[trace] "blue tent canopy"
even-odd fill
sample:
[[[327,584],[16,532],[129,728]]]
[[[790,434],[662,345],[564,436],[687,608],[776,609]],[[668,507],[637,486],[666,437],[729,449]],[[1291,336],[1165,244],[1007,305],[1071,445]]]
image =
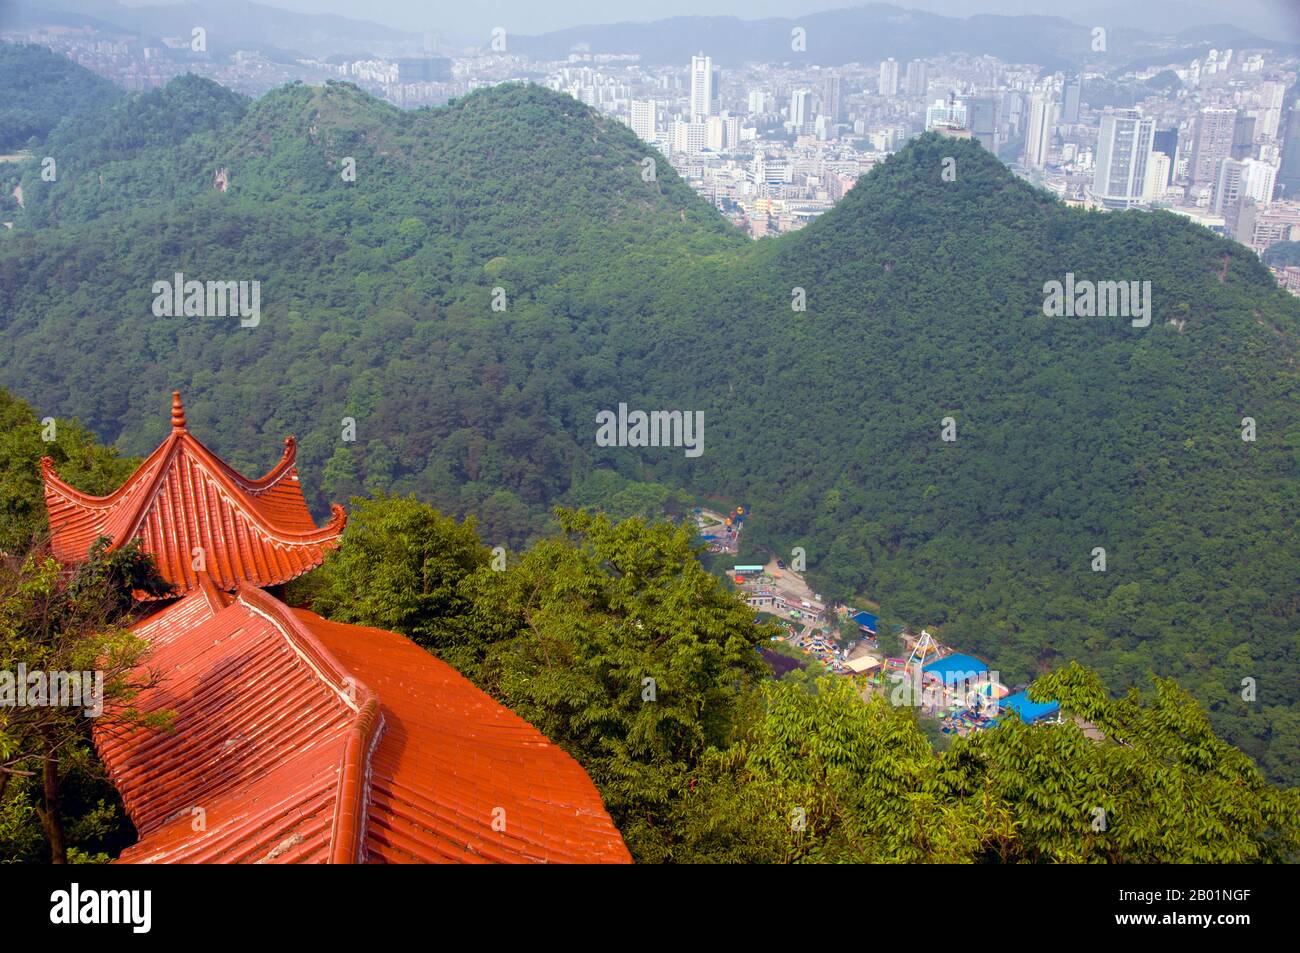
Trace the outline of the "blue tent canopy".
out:
[[[858,625],[865,628],[874,633],[877,629],[878,623],[878,617],[865,611],[858,611],[852,618]]]
[[[1007,710],[1015,711],[1026,724],[1033,724],[1059,712],[1060,706],[1058,701],[1036,702],[1029,699],[1027,692],[1019,692],[1008,696],[999,702],[1000,707]]]
[[[949,686],[974,679],[988,671],[987,665],[975,657],[959,653],[937,659],[923,665],[923,672],[941,679],[945,685]]]

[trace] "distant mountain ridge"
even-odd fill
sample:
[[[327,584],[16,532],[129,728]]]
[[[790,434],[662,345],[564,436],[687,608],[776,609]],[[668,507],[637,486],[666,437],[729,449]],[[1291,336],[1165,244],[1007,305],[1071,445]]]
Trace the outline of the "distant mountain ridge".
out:
[[[170,5],[129,6],[110,0],[16,0],[12,14],[17,24],[28,25],[51,22],[66,26],[86,25],[101,29],[116,29],[143,37],[190,36],[193,27],[205,28],[209,52],[224,56],[241,49],[262,49],[277,59],[293,59],[292,54],[319,56],[351,51],[365,45],[402,44],[414,46],[416,39],[409,33],[368,21],[330,14],[304,14],[246,0],[194,0]]]
[[[893,57],[900,61],[949,54],[991,55],[1008,62],[1040,64],[1047,70],[1067,69],[1084,63],[1113,67],[1152,53],[1152,48],[1178,49],[1175,40],[1159,41],[1157,35],[1125,26],[1108,27],[1104,53],[1093,50],[1093,27],[1058,16],[976,14],[962,19],[881,3],[815,13],[799,17],[746,20],[735,17],[677,17],[649,22],[628,22],[577,27],[536,36],[510,37],[510,48],[541,59],[562,59],[572,52],[611,53],[639,53],[645,62],[656,64],[689,62],[690,56],[703,50],[721,65],[738,66],[745,62],[802,62],[824,66],[837,66],[852,62],[867,63]],[[1294,48],[1297,43],[1281,44],[1264,40],[1233,26],[1230,33],[1240,44]],[[792,30],[805,30],[805,50],[792,49]],[[1212,34],[1216,28],[1195,27],[1188,32],[1197,38]]]

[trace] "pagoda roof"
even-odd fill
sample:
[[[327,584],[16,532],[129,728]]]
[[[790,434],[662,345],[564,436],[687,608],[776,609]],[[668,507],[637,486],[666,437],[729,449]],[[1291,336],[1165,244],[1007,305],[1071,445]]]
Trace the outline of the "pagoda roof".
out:
[[[95,744],[141,838],[118,861],[138,863],[630,862],[630,857],[592,782],[574,759],[439,659],[396,633],[328,621],[306,610],[292,609],[257,587],[241,584],[231,595],[200,576],[199,588],[132,627],[152,647],[146,665],[160,677],[131,702],[139,712],[175,711],[170,731],[121,726],[108,710],[95,726]]]
[[[318,566],[342,533],[347,516],[339,505],[332,506],[332,519],[323,527],[317,527],[307,507],[295,465],[297,446],[293,437],[285,437],[282,459],[261,479],[250,479],[236,472],[188,432],[179,392],[174,392],[171,430],[166,439],[115,492],[102,498],[82,493],[59,478],[49,457],[41,461],[54,555],[70,564],[84,560],[97,537],[109,537],[113,549],[138,537],[178,596],[196,589],[200,573],[205,571],[218,588],[231,591],[242,581],[263,587],[284,583]]]

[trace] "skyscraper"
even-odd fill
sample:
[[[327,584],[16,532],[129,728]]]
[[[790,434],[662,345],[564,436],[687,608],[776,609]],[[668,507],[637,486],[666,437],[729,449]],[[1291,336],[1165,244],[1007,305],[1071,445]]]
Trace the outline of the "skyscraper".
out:
[[[812,94],[810,90],[804,89],[792,90],[789,117],[796,135],[803,134],[811,130],[813,121]]]
[[[1053,139],[1055,126],[1060,107],[1050,90],[1034,92],[1030,102],[1028,126],[1025,145],[1025,163],[1029,168],[1041,169],[1045,166]]]
[[[892,57],[881,62],[878,88],[881,96],[892,97],[897,96],[899,84],[899,63]]]
[[[727,147],[725,122],[722,116],[710,116],[706,122],[706,132],[705,147],[715,152],[721,152]]]
[[[1260,88],[1260,107],[1257,114],[1256,134],[1271,139],[1277,139],[1279,135],[1285,90],[1285,85],[1280,82],[1264,82]]]
[[[1154,120],[1141,117],[1135,109],[1107,112],[1102,118],[1098,139],[1096,166],[1092,191],[1094,200],[1106,208],[1119,209],[1142,205],[1147,187],[1147,168],[1151,156],[1154,137]]]
[[[1143,191],[1143,198],[1148,202],[1162,199],[1168,189],[1172,164],[1170,157],[1166,153],[1159,151],[1154,151],[1149,158]]]
[[[673,127],[673,152],[692,155],[699,153],[707,146],[707,120],[685,122],[678,118]]]
[[[716,86],[719,75],[713,65],[710,57],[702,55],[692,56],[691,71],[691,92],[690,109],[692,121],[698,121],[712,115],[718,94]]]
[[[1278,169],[1270,163],[1255,159],[1247,159],[1241,163],[1243,167],[1241,190],[1243,198],[1248,198],[1260,206],[1267,206],[1272,203]]]
[[[1000,100],[994,95],[988,96],[973,96],[963,97],[961,101],[965,107],[967,119],[966,124],[975,140],[979,142],[987,151],[997,155],[997,131]]]
[[[824,81],[822,99],[822,113],[831,120],[837,122],[844,118],[841,90],[842,86],[841,77],[837,74],[833,74]]]
[[[1277,189],[1280,198],[1300,198],[1300,99],[1295,99],[1286,113],[1281,163],[1277,179]]]
[[[1073,124],[1078,122],[1080,113],[1082,85],[1082,75],[1077,75],[1067,83],[1064,90],[1064,98],[1061,116],[1061,122],[1065,124]]]
[[[928,86],[928,66],[924,60],[912,60],[907,65],[905,77],[905,89],[908,96],[920,97],[926,95]]]
[[[1217,174],[1219,159],[1231,157],[1237,118],[1237,109],[1212,107],[1201,111],[1191,171],[1191,177],[1194,184],[1213,183]]]
[[[1233,139],[1231,150],[1231,156],[1235,159],[1242,160],[1254,157],[1254,143],[1256,131],[1256,118],[1239,112],[1234,122]]]
[[[1240,199],[1244,168],[1243,163],[1231,158],[1222,158],[1217,164],[1217,173],[1212,198],[1211,211],[1216,215],[1221,215],[1227,218],[1230,212],[1234,211]]]

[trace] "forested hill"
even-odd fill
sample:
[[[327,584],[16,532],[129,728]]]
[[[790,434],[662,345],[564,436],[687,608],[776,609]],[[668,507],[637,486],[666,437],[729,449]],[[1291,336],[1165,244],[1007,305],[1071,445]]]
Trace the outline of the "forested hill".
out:
[[[65,57],[37,45],[0,42],[0,135],[0,154],[25,147],[32,139],[43,140],[63,118],[82,115],[104,109],[125,95],[111,83]]]
[[[249,103],[192,78],[122,104],[139,136],[102,156],[80,144],[115,128],[111,113],[97,131],[63,128],[59,181],[43,184],[34,165],[25,172],[28,212],[0,242],[0,380],[44,413],[74,417],[128,454],[148,453],[165,432],[167,392],[182,387],[192,430],[239,468],[264,472],[287,431],[300,436],[303,481],[314,504],[366,491],[413,492],[449,512],[477,514],[485,543],[516,545],[542,531],[553,502],[644,509],[676,488],[753,506],[747,543],[786,552],[800,544],[824,595],[879,598],[886,618],[942,627],[948,642],[985,654],[1011,683],[1074,657],[1099,670],[1116,689],[1141,682],[1148,670],[1177,677],[1210,707],[1219,730],[1278,778],[1297,780],[1300,588],[1297,584],[1300,438],[1295,360],[1300,311],[1247,250],[1168,214],[1095,215],[1066,208],[1020,182],[977,146],[927,135],[865,176],[839,206],[796,235],[748,243],[626,128],[557,93],[516,85],[480,91],[442,109],[401,113],[346,85],[288,87]],[[690,458],[680,449],[596,448],[596,412],[618,406],[704,411],[704,455]],[[195,280],[260,280],[262,320],[154,317],[151,286],[180,272]],[[1152,319],[1044,317],[1044,283],[1076,279],[1151,282]],[[1257,439],[1242,441],[1243,417],[1255,420]],[[356,441],[343,440],[343,418],[356,420]],[[1106,549],[1106,571],[1093,571],[1096,548]],[[957,439],[940,439],[949,416]],[[808,310],[791,310],[799,288]]]

